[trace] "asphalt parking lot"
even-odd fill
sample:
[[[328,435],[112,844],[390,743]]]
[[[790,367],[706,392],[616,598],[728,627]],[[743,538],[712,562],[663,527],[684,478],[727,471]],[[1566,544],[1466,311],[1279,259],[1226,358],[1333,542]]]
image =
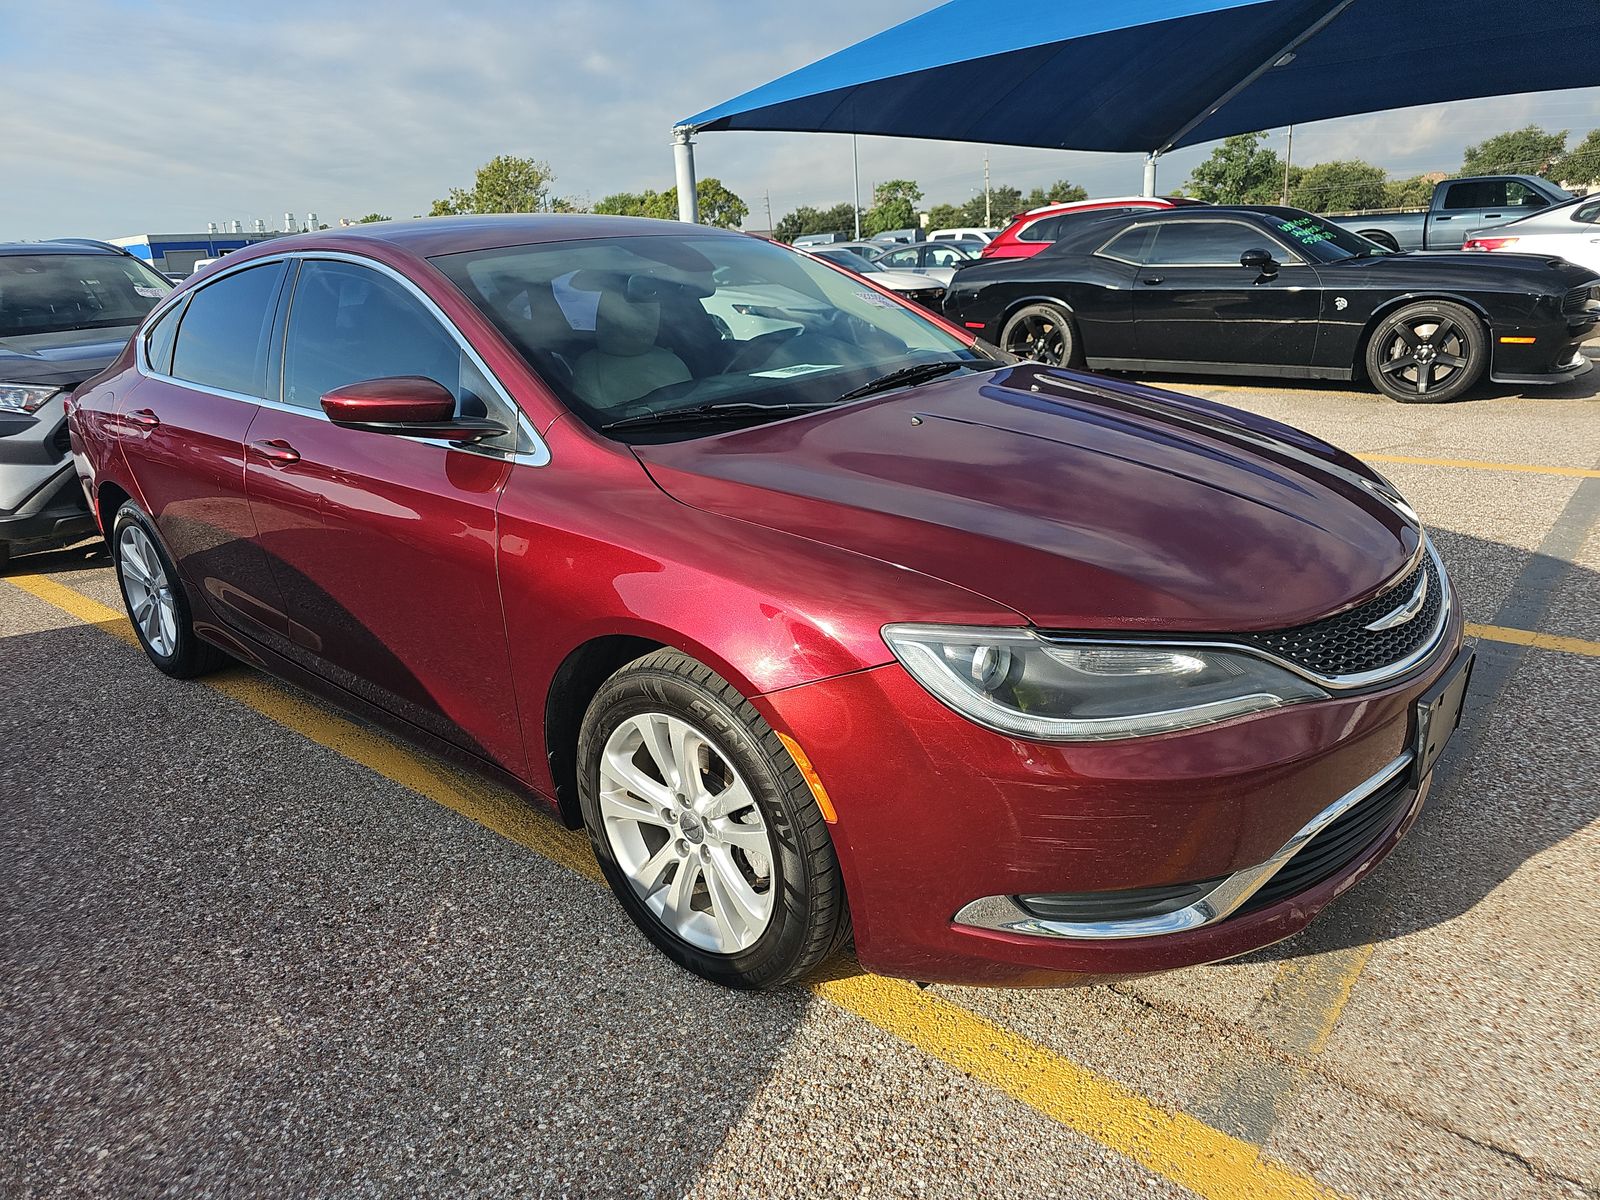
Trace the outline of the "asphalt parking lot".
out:
[[[1404,407],[1357,389],[1158,381],[1303,426],[1370,460],[1403,489],[1434,532],[1481,645],[1473,698],[1419,825],[1381,869],[1298,938],[1245,959],[1112,986],[1045,992],[926,989],[841,969],[806,992],[732,995],[680,971],[644,943],[603,888],[584,841],[503,794],[243,667],[195,684],[159,676],[133,647],[107,561],[92,545],[18,560],[0,594],[0,1187],[3,1196],[407,1196],[1600,1197],[1600,585],[1600,370],[1558,390],[1487,389],[1456,405]]]

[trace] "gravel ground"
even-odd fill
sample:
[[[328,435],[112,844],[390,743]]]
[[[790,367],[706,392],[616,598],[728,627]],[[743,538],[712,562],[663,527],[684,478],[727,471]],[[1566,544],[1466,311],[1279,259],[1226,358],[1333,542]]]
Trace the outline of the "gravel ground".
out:
[[[737,996],[698,982],[654,955],[595,884],[204,687],[159,677],[124,643],[15,588],[0,584],[0,1138],[2,1196],[1165,1197],[1190,1192],[810,993]],[[1299,938],[1238,962],[1068,993],[937,988],[932,992],[1168,1108],[1226,1125],[1246,1079],[1274,1091],[1256,1137],[1274,1159],[1350,1197],[1600,1197],[1600,1075],[1593,1013],[1600,1010],[1600,922],[1590,901],[1600,864],[1600,658],[1492,645],[1489,698],[1476,704],[1419,826],[1383,868]],[[1380,463],[1433,526],[1473,622],[1530,612],[1548,633],[1600,640],[1600,479]],[[1370,454],[1600,467],[1599,372],[1553,396],[1497,394],[1441,408],[1397,406],[1353,389],[1181,387],[1286,420]],[[32,565],[82,594],[118,604],[104,560],[77,550],[38,557]],[[1310,1008],[1341,1015],[1316,1038],[1305,1033]]]

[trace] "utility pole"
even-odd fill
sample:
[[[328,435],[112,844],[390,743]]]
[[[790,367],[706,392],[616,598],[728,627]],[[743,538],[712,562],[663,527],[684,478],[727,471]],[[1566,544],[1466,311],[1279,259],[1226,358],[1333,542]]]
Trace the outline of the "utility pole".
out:
[[[770,234],[773,229],[771,214],[770,195],[770,188],[764,191],[764,197],[766,216],[766,228]]]
[[[992,192],[990,182],[990,167],[988,150],[984,154],[984,182],[985,204],[985,228],[993,228],[992,209]]]
[[[854,240],[861,241],[861,216],[859,176],[859,162],[857,144],[857,135],[852,132],[853,193],[854,231]]]
[[[1282,195],[1282,204],[1286,207],[1289,203],[1290,179],[1290,167],[1292,162],[1293,124],[1288,127],[1288,136],[1285,161],[1283,190]]]

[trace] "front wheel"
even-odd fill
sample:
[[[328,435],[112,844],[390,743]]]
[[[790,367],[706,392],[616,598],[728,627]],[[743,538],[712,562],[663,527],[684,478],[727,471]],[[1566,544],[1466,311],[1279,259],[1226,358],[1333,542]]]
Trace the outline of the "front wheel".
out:
[[[1070,366],[1080,362],[1081,355],[1070,317],[1064,310],[1052,304],[1038,303],[1025,306],[1007,320],[1001,334],[1001,348],[1018,357],[1054,366]]]
[[[1485,372],[1488,340],[1481,322],[1474,313],[1456,304],[1424,301],[1406,306],[1382,320],[1369,339],[1364,362],[1368,378],[1378,390],[1398,401],[1408,403],[1436,403],[1455,399],[1473,386]]]
[[[842,944],[849,929],[841,874],[823,818],[803,776],[774,731],[739,693],[709,669],[676,651],[662,650],[631,663],[602,684],[585,717],[579,738],[579,793],[583,819],[602,870],[623,907],[651,942],[677,963],[711,981],[733,988],[771,989],[802,978]]]

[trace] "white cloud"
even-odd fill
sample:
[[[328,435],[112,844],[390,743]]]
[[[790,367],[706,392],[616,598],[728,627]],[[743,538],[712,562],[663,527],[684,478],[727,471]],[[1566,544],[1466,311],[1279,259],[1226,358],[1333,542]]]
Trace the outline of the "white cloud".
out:
[[[588,196],[671,185],[670,124],[923,10],[930,0],[810,0],[800,20],[791,6],[736,4],[734,0],[528,5],[506,0],[458,0],[449,7],[417,0],[335,6],[290,0],[241,8],[196,0],[64,0],[9,11],[0,49],[0,173],[0,238],[204,228],[206,222],[316,211],[325,222],[376,210],[400,216],[421,212],[495,153],[527,154],[551,161],[562,193]],[[1457,166],[1463,144],[1528,121],[1586,131],[1600,116],[1600,88],[1582,92],[1482,101],[1321,124],[1296,131],[1296,160],[1359,155],[1403,173]],[[700,174],[719,176],[750,203],[753,223],[763,222],[768,188],[775,219],[799,204],[831,205],[851,196],[850,142],[843,135],[705,134],[698,144]],[[876,179],[916,177],[931,201],[964,199],[981,188],[983,147],[863,137],[860,141],[863,197]],[[1139,157],[994,148],[990,151],[993,179],[1025,187],[1068,176],[1100,195],[1138,190]],[[1162,182],[1176,185],[1206,149],[1177,152],[1163,164]]]

